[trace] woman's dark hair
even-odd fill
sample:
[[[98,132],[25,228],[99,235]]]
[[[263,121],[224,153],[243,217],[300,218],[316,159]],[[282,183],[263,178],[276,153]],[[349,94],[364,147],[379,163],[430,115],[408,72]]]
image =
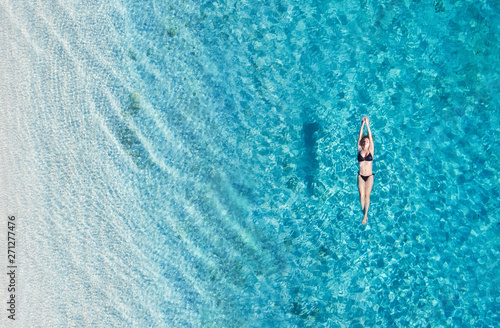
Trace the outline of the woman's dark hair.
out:
[[[369,139],[369,136],[367,135],[363,135],[361,138],[359,143],[361,144],[364,139]],[[374,139],[374,137],[372,134],[372,139]]]

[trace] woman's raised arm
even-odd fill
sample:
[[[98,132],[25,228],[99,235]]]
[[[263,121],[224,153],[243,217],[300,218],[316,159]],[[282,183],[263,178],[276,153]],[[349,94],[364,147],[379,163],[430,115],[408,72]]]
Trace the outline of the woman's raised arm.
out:
[[[365,122],[365,120],[363,117],[362,122],[359,134],[357,145],[358,151],[362,150],[360,145],[361,139],[363,135],[363,131]]]
[[[365,121],[367,128],[369,140],[370,140],[370,151],[372,154],[373,156],[374,150],[374,146],[373,137],[370,128],[369,123],[369,119],[367,116]]]

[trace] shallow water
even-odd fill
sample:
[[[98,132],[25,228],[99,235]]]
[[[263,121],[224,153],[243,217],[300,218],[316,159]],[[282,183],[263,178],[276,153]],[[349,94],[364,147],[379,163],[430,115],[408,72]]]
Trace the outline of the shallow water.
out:
[[[1,216],[15,215],[18,221],[19,296],[17,324],[34,327],[492,327],[498,324],[499,243],[498,176],[499,95],[499,5],[494,1],[322,1],[312,4],[295,1],[264,1],[260,2],[119,1],[107,2],[60,2],[11,1],[0,5],[1,70],[2,192]],[[375,184],[371,197],[369,225],[363,227],[356,183],[356,141],[361,117],[369,115],[376,145],[374,157]]]

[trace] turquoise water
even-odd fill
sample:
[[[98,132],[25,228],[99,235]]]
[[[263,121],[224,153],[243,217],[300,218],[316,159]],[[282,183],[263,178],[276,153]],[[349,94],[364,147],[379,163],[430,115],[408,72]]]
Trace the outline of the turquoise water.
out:
[[[500,5],[495,1],[254,1],[114,1],[7,1],[0,5],[1,114],[1,216],[16,215],[18,224],[19,291],[18,318],[14,325],[2,316],[2,325],[37,327],[498,327],[500,299],[498,257],[500,252],[498,145],[500,128],[499,81]],[[369,115],[376,146],[374,161],[375,182],[367,226],[362,226],[357,187],[356,140],[362,116]]]

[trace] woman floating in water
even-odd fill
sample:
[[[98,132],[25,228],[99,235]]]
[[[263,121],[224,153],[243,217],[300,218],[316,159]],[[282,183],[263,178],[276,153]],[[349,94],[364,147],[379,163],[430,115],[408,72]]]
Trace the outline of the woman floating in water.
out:
[[[370,194],[373,186],[374,178],[372,167],[374,148],[373,137],[369,125],[369,120],[368,116],[363,118],[358,140],[358,153],[357,158],[359,163],[358,182],[359,195],[364,217],[362,224],[366,224],[368,220],[368,211],[370,203]],[[363,135],[363,130],[366,123],[368,135]]]

